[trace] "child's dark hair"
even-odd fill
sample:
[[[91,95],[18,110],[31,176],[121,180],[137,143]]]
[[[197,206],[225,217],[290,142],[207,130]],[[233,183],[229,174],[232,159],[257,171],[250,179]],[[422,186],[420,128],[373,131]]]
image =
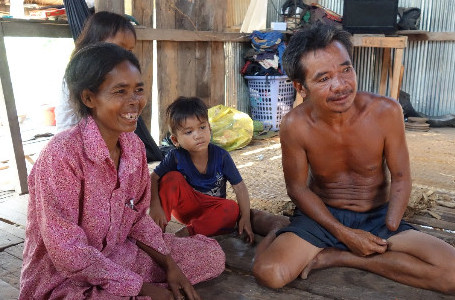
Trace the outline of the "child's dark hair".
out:
[[[83,29],[75,43],[75,47],[71,55],[72,57],[81,49],[88,45],[107,40],[107,39],[115,36],[118,32],[129,31],[133,34],[136,40],[136,35],[135,28],[128,19],[121,15],[106,11],[100,11],[90,16],[85,23]]]
[[[176,134],[177,130],[181,128],[183,123],[189,117],[195,116],[199,121],[208,121],[208,109],[206,105],[200,98],[196,97],[186,97],[180,96],[171,104],[167,107],[166,112],[167,121],[170,133],[174,135]]]

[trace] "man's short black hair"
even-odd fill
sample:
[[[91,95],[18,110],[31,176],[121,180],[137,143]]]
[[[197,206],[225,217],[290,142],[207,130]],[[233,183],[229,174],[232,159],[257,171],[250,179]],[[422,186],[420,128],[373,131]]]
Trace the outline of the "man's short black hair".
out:
[[[327,47],[332,42],[337,41],[344,45],[352,61],[353,46],[351,40],[351,34],[341,29],[328,25],[318,24],[310,27],[311,28],[300,30],[295,32],[287,46],[283,56],[283,67],[287,75],[291,80],[299,82],[305,85],[305,81],[306,71],[301,59],[306,53]]]

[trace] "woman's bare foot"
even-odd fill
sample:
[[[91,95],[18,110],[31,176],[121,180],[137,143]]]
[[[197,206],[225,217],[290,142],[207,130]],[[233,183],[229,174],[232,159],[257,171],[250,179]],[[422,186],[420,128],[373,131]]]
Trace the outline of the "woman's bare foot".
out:
[[[344,251],[334,248],[325,248],[314,257],[312,261],[309,262],[302,272],[300,276],[303,279],[307,279],[308,276],[311,270],[322,269],[330,267],[336,266],[336,262],[340,256]]]

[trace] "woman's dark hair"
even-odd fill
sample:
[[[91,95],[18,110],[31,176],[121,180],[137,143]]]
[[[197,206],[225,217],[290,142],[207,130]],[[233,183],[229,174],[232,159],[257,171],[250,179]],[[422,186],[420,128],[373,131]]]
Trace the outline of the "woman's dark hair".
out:
[[[306,53],[327,47],[332,42],[337,41],[344,45],[352,61],[353,44],[352,46],[350,33],[341,29],[327,25],[317,24],[309,28],[295,32],[287,46],[282,59],[283,63],[283,67],[287,75],[291,80],[300,82],[305,85],[306,70],[301,59]]]
[[[186,97],[180,96],[172,103],[167,107],[166,112],[167,121],[171,134],[175,135],[178,129],[182,127],[183,121],[184,123],[188,117],[196,116],[199,121],[208,121],[208,109],[206,105],[200,98],[196,97]]]
[[[87,19],[85,23],[82,31],[75,43],[75,47],[72,53],[72,57],[81,49],[88,45],[104,41],[109,38],[114,37],[118,32],[127,31],[132,32],[136,40],[136,33],[134,27],[129,20],[121,15],[114,13],[106,11],[101,11],[92,15]]]
[[[82,93],[86,89],[96,94],[100,86],[104,81],[107,74],[123,61],[128,61],[140,71],[141,71],[139,62],[133,53],[124,49],[112,43],[100,42],[85,47],[76,53],[71,59],[66,68],[64,78],[69,90],[69,100],[74,109],[81,118],[91,114],[89,108],[85,106],[81,99]]]

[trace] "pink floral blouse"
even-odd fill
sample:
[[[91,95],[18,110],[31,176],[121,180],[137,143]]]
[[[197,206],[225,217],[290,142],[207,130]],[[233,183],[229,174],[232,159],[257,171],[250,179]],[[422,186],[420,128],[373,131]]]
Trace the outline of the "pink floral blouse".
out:
[[[224,269],[224,254],[216,241],[199,235],[188,238],[178,238],[170,234],[163,234],[146,211],[150,203],[150,181],[143,144],[134,133],[122,133],[119,139],[121,150],[120,164],[117,171],[94,120],[90,116],[74,127],[55,136],[43,150],[28,178],[30,198],[28,206],[26,237],[21,278],[20,299],[112,299],[137,296],[144,282],[166,283],[165,272],[144,252],[137,247],[135,241],[139,240],[162,254],[171,254],[192,284],[218,276]]]

